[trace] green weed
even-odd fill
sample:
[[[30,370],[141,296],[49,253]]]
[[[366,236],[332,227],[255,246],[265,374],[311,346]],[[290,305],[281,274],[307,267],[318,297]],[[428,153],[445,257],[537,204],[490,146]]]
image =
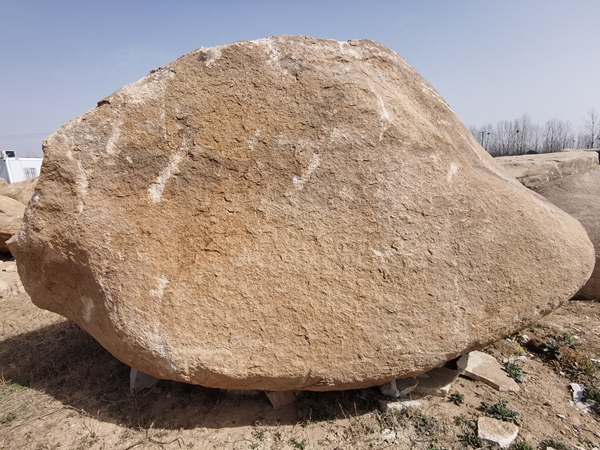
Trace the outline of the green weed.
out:
[[[509,449],[510,450],[535,450],[534,448],[525,441],[521,440],[522,441],[517,441],[512,444]]]
[[[513,379],[518,383],[522,383],[525,381],[524,376],[525,373],[522,368],[518,365],[517,364],[508,362],[509,363],[506,363],[502,369],[503,370]]]
[[[413,424],[416,431],[420,434],[431,435],[437,428],[438,423],[434,418],[430,418],[423,414],[419,414],[413,418]]]
[[[521,422],[519,418],[520,413],[518,411],[512,410],[508,407],[508,402],[504,400],[500,400],[497,404],[491,404],[482,402],[482,408],[485,414],[490,417],[507,422],[511,422],[519,426]]]
[[[457,391],[455,392],[449,396],[449,400],[455,404],[455,405],[459,406],[464,403],[465,397],[465,395]]]
[[[304,450],[306,447],[306,442],[307,441],[303,440],[299,442],[294,438],[292,438],[287,442],[295,448],[299,449],[300,450]]]
[[[17,418],[17,415],[13,412],[9,412],[4,418],[0,419],[0,423],[4,424],[8,424]]]
[[[549,447],[550,447],[556,450],[572,450],[572,447],[566,444],[555,437],[551,439],[542,441],[540,444],[540,449],[545,450]]]
[[[466,431],[465,433],[459,436],[460,440],[468,445],[473,448],[476,449],[483,447],[483,441],[472,431]]]

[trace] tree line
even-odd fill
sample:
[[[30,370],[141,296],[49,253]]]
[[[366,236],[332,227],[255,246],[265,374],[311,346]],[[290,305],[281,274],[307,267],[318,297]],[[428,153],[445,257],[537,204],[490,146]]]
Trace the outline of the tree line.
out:
[[[582,127],[575,129],[570,122],[554,118],[549,120],[542,126],[533,123],[530,117],[526,114],[519,118],[512,121],[501,120],[495,125],[489,124],[481,127],[469,126],[469,130],[485,149],[493,156],[503,156],[533,153],[544,153],[560,151],[567,148],[576,149],[586,149],[600,147],[600,118],[593,107],[588,113]]]

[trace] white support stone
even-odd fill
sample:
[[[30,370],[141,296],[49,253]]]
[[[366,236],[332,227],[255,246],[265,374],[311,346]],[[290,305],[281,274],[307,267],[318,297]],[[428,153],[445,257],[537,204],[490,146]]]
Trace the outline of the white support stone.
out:
[[[137,369],[131,368],[130,375],[130,392],[134,394],[138,393],[142,390],[150,388],[157,384],[161,380],[152,376],[139,371]]]

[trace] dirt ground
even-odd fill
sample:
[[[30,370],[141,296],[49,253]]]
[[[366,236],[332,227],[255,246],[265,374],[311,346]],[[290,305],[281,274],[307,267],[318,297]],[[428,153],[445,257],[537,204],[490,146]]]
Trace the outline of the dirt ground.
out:
[[[0,449],[9,449],[313,449],[412,448],[434,450],[461,448],[494,447],[477,441],[475,422],[483,413],[482,402],[493,404],[506,399],[511,410],[519,411],[519,450],[546,448],[549,444],[558,450],[576,448],[600,448],[600,416],[597,411],[585,414],[572,403],[569,382],[598,383],[600,365],[592,361],[600,359],[600,302],[571,301],[538,324],[485,349],[500,361],[507,357],[525,356],[526,360],[518,363],[525,373],[520,393],[499,392],[484,384],[461,377],[455,381],[451,391],[464,395],[464,403],[456,405],[447,398],[421,397],[422,409],[399,413],[383,413],[378,410],[378,401],[383,398],[377,388],[327,393],[301,393],[294,404],[274,410],[264,395],[249,396],[167,381],[134,396],[129,393],[129,368],[117,360],[85,332],[62,317],[35,307],[24,292],[19,292],[17,273],[0,271],[0,361]],[[528,345],[518,343],[523,333],[532,338]]]

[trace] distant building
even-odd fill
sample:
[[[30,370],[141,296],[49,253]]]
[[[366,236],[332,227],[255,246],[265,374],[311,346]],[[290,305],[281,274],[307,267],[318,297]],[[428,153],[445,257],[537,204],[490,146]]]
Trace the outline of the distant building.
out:
[[[27,180],[39,176],[43,158],[33,157],[20,158],[16,156],[14,151],[6,150],[0,152],[0,177],[10,183]]]

